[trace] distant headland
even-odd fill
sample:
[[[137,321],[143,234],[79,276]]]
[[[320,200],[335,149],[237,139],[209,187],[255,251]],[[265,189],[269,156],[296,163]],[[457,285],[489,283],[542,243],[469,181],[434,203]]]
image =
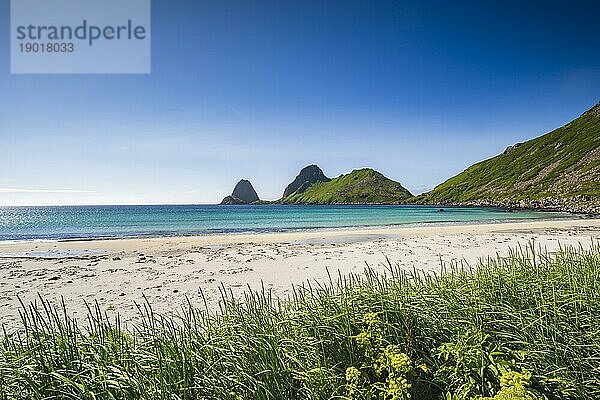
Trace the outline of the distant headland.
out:
[[[285,189],[281,198],[274,201],[261,200],[248,180],[239,181],[232,194],[224,199],[220,204],[263,204],[267,203],[284,204],[420,204],[482,206],[510,208],[524,208],[600,215],[600,102],[575,120],[549,133],[528,141],[509,146],[502,154],[475,164],[426,193],[415,196],[399,183],[370,168],[361,168],[334,178],[328,178],[317,164],[305,166]]]
[[[414,196],[399,183],[370,168],[359,169],[332,179],[327,177],[319,167],[313,164],[302,169],[296,177],[285,189],[281,198],[274,201],[262,201],[253,196],[241,197],[239,188],[241,184],[246,187],[246,191],[253,190],[251,183],[245,180],[239,182],[231,195],[224,198],[221,204],[263,204],[267,203],[276,204],[400,204]]]

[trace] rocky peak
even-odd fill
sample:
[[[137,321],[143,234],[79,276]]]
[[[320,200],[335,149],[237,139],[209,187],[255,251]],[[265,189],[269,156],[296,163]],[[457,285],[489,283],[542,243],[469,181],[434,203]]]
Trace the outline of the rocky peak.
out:
[[[599,101],[596,105],[589,110],[584,113],[583,115],[591,115],[595,116],[600,117],[600,103]]]
[[[318,166],[313,164],[306,167],[301,170],[292,183],[289,184],[286,188],[283,195],[284,198],[294,193],[298,194],[302,193],[307,189],[313,184],[319,182],[329,182],[331,179],[325,176],[322,170]]]
[[[248,180],[242,179],[236,185],[231,195],[224,198],[221,204],[250,204],[255,202],[259,200],[259,198],[251,183]]]
[[[507,147],[503,153],[504,154],[509,154],[513,153],[516,149],[522,145],[524,143],[517,143],[513,145]]]

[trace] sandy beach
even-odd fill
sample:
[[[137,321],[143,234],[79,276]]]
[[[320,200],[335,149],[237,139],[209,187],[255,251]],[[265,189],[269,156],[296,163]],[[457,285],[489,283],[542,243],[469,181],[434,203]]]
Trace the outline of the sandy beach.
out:
[[[300,231],[293,232],[244,234],[228,234],[176,237],[0,243],[0,323],[10,328],[18,326],[19,296],[26,304],[37,299],[38,294],[56,303],[63,297],[70,312],[79,319],[86,316],[85,302],[96,302],[111,315],[118,311],[124,321],[135,322],[137,315],[136,302],[141,303],[144,294],[156,312],[166,314],[176,311],[184,304],[186,295],[197,307],[203,307],[202,291],[211,309],[217,307],[221,285],[238,297],[248,287],[258,289],[262,286],[283,298],[292,291],[292,286],[311,280],[327,280],[327,270],[336,275],[362,272],[366,264],[382,270],[387,259],[403,268],[432,271],[440,269],[440,263],[454,261],[474,265],[483,257],[507,254],[508,249],[533,241],[553,252],[561,244],[589,247],[593,239],[600,237],[600,219],[573,219],[462,225],[441,225]]]

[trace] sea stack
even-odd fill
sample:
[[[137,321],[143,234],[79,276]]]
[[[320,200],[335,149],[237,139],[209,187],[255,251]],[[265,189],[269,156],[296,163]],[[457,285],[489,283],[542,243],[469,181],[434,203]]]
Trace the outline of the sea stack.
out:
[[[248,180],[242,179],[236,185],[231,195],[224,198],[220,204],[223,205],[236,205],[251,204],[259,200],[259,198],[251,183]]]
[[[332,180],[325,176],[322,170],[318,166],[313,164],[306,167],[301,170],[292,183],[287,186],[283,194],[283,198],[293,194],[300,194],[307,190],[311,186],[315,183],[320,182],[328,182]]]

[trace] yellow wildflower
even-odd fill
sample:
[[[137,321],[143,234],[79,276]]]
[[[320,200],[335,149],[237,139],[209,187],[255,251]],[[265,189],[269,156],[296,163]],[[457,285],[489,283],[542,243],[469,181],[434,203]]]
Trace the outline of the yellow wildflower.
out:
[[[379,321],[378,314],[376,313],[368,313],[363,316],[363,323],[369,326],[370,327],[375,326]]]
[[[361,375],[360,371],[357,368],[353,367],[348,367],[346,370],[346,381],[350,383],[357,383]]]

